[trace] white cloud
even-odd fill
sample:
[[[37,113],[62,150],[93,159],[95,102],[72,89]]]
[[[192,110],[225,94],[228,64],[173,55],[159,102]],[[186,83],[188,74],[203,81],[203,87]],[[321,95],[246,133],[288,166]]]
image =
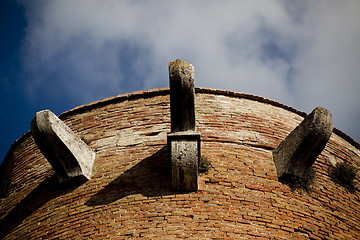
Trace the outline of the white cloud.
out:
[[[167,62],[180,58],[195,65],[196,86],[226,89],[261,95],[309,112],[317,105],[328,107],[333,114],[335,126],[346,131],[360,140],[360,132],[356,125],[360,122],[359,99],[360,28],[358,27],[360,7],[359,1],[305,1],[195,1],[125,1],[65,0],[63,1],[23,1],[28,13],[27,17],[29,25],[24,43],[24,68],[28,91],[33,96],[38,96],[41,89],[45,89],[42,95],[52,98],[63,96],[80,104],[128,91],[168,86]]]
[[[334,125],[360,141],[360,130],[357,126],[360,121],[360,97],[359,93],[360,87],[360,28],[358,24],[360,17],[358,13],[360,12],[360,2],[356,1],[338,2],[334,1],[329,4],[323,4],[315,9],[319,10],[312,14],[316,16],[316,21],[313,21],[311,26],[312,36],[311,44],[309,44],[307,52],[300,57],[296,63],[298,74],[295,85],[297,101],[297,106],[309,112],[315,106],[320,105],[329,109],[333,113]]]

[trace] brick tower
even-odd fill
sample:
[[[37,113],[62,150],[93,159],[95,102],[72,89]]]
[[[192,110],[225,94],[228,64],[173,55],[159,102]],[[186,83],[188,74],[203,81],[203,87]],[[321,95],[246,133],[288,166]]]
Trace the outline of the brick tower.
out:
[[[15,142],[9,151],[0,169],[0,238],[7,239],[126,239],[130,238],[163,239],[180,238],[205,239],[360,239],[360,206],[359,175],[354,180],[355,191],[351,191],[335,182],[330,173],[337,162],[345,162],[359,168],[360,151],[358,144],[340,131],[327,124],[318,137],[318,128],[311,130],[318,118],[309,115],[322,114],[322,108],[308,115],[276,102],[256,96],[234,92],[201,88],[193,89],[187,84],[180,98],[193,98],[194,107],[189,103],[185,107],[189,114],[181,114],[177,119],[194,112],[195,118],[188,123],[177,123],[185,128],[172,126],[172,95],[176,90],[166,88],[121,95],[75,108],[60,115],[59,122],[64,123],[64,131],[70,134],[71,142],[80,141],[81,153],[89,151],[84,159],[70,146],[62,143],[67,141],[63,133],[59,138],[60,146],[49,147],[52,140],[34,134],[33,129]],[[312,171],[313,177],[308,190],[293,189],[284,175],[302,177]],[[211,164],[208,170],[200,174],[198,167],[201,156],[205,156]],[[67,155],[59,154],[52,157],[51,152],[70,150]],[[298,142],[300,147],[282,150],[280,146],[287,145],[296,146]],[[315,150],[305,144],[321,146]],[[329,139],[325,139],[326,131],[330,131]],[[297,135],[296,140],[292,140],[290,135]],[[306,126],[305,118],[312,122]],[[61,164],[72,167],[62,169]],[[45,115],[55,120],[56,116]],[[43,125],[37,124],[40,132]],[[71,170],[75,168],[79,170],[75,173]],[[82,142],[90,148],[83,147]],[[288,151],[281,155],[280,151]],[[295,153],[288,156],[290,151]]]

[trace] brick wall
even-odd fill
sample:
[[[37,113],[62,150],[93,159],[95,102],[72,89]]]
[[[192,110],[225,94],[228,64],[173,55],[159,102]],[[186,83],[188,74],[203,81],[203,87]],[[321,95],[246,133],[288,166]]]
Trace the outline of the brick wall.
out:
[[[336,129],[325,149],[314,164],[315,177],[311,192],[293,191],[277,179],[271,151],[302,121],[304,114],[283,105],[258,97],[237,93],[206,89],[197,89],[196,100],[196,119],[197,129],[201,134],[202,155],[206,155],[213,165],[208,172],[199,175],[199,192],[177,193],[171,192],[166,143],[166,136],[170,129],[169,89],[158,89],[118,96],[73,109],[59,116],[69,127],[86,141],[97,152],[92,179],[84,184],[71,183],[58,185],[51,167],[38,149],[30,133],[26,134],[13,145],[1,167],[0,206],[0,238],[9,239],[90,239],[157,238],[278,239],[360,239],[360,192],[351,193],[331,180],[329,174],[330,162],[345,161],[360,167],[360,150],[356,144]],[[355,184],[360,189],[358,175]]]

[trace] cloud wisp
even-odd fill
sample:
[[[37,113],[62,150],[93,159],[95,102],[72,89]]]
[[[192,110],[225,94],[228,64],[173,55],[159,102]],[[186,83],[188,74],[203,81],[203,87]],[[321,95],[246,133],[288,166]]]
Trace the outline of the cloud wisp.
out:
[[[158,1],[154,2],[130,1],[116,1],[77,0],[73,1],[23,1],[27,11],[28,26],[26,39],[23,44],[23,73],[27,96],[32,99],[42,98],[62,101],[66,99],[77,105],[126,92],[137,90],[168,86],[167,63],[180,58],[195,65],[196,86],[225,89],[250,93],[273,99],[307,112],[318,106],[326,107],[332,112],[335,125],[359,141],[360,135],[357,125],[360,120],[359,96],[360,84],[360,27],[358,27],[360,6],[357,0],[338,3],[337,1],[263,1],[259,2],[249,1]]]

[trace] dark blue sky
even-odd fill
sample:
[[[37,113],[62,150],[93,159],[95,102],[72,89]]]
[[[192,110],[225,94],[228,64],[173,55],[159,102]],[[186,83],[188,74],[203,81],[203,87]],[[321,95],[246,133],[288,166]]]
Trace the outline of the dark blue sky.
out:
[[[360,142],[360,93],[360,0],[340,1],[336,0],[318,1],[283,1],[269,0],[259,4],[252,0],[214,2],[202,0],[196,1],[158,1],[156,5],[149,1],[117,0],[98,1],[94,0],[51,1],[45,0],[19,0],[21,6],[14,0],[1,0],[0,5],[0,112],[0,162],[2,162],[12,143],[30,129],[30,123],[37,111],[49,109],[58,115],[77,106],[124,93],[168,86],[168,62],[179,58],[194,65],[196,86],[229,90],[259,95],[282,103],[308,113],[318,106],[328,108],[333,116],[334,126]]]
[[[30,123],[36,112],[45,109],[51,109],[54,113],[59,114],[71,108],[75,107],[74,103],[55,101],[46,98],[30,99],[27,95],[24,80],[27,76],[23,71],[22,54],[23,54],[22,43],[25,39],[27,23],[25,16],[25,7],[12,0],[2,0],[0,3],[0,30],[1,34],[0,55],[0,110],[1,114],[0,123],[0,164],[13,143],[30,129]],[[43,90],[46,91],[45,87]]]
[[[21,46],[22,40],[25,35],[25,30],[26,24],[23,7],[17,5],[16,1],[10,0],[0,1],[0,29],[1,35],[0,54],[0,95],[1,107],[0,130],[1,134],[0,151],[1,162],[12,143],[29,129],[29,126],[24,125],[24,119],[31,119],[34,110],[30,103],[29,105],[24,97],[24,90],[21,81]]]

